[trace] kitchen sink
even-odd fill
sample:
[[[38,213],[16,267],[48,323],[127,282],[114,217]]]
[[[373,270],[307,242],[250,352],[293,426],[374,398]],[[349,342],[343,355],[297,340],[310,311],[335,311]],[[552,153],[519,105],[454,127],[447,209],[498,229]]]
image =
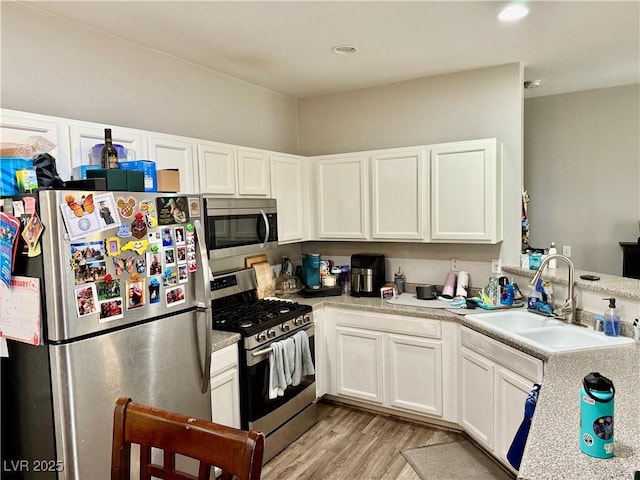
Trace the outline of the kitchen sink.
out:
[[[517,311],[505,311],[466,315],[466,317],[502,330],[511,332],[515,332],[526,329],[563,325],[562,321],[524,311]]]
[[[484,326],[510,336],[522,342],[549,352],[561,352],[626,345],[633,345],[633,339],[626,337],[611,337],[587,328],[568,324],[562,321],[528,312],[518,311],[503,311],[478,314],[469,314],[464,317]]]

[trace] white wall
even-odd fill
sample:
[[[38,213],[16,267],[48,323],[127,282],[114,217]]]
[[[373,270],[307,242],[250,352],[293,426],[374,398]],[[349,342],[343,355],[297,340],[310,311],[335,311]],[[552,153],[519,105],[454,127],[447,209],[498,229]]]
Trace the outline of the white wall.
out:
[[[337,94],[299,100],[300,154],[314,155],[426,144],[491,137],[496,137],[504,143],[504,240],[500,254],[504,262],[518,265],[521,240],[521,189],[523,174],[523,74],[520,62],[501,66],[437,76]],[[413,247],[408,244],[397,244],[393,246],[377,245],[396,258],[406,257],[409,251],[421,258],[433,260],[434,278],[444,278],[450,256],[457,256],[462,261],[484,261],[486,276],[490,274],[490,260],[497,257],[496,246],[481,246],[471,254],[467,246],[447,245],[446,252],[428,245]],[[344,253],[347,249],[372,251],[371,247],[357,243],[331,244],[324,249],[328,255]],[[486,277],[475,284],[486,283]],[[407,281],[422,281],[407,277]]]
[[[215,72],[176,58],[82,26],[77,23],[13,2],[1,1],[1,80],[0,105],[4,108],[186,136],[291,153],[297,153],[297,104],[296,100]]]
[[[576,268],[622,276],[622,252],[619,242],[634,242],[639,237],[640,205],[640,84],[625,86],[528,99],[525,103],[525,186],[531,198],[529,205],[530,242],[533,247],[546,247],[554,240],[561,252],[561,245],[570,245]]]

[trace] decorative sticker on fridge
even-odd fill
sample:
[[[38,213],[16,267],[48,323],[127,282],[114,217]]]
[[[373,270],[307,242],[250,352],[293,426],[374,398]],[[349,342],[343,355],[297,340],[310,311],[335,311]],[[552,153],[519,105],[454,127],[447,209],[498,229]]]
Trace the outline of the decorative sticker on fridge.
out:
[[[188,224],[186,228],[186,253],[188,269],[189,272],[193,272],[197,271],[196,250],[196,240],[195,235],[194,228],[192,224]]]
[[[189,201],[189,213],[190,217],[200,217],[200,199],[198,198],[189,198],[188,203]]]
[[[99,303],[99,323],[103,323],[123,318],[123,299],[120,297],[106,300]]]
[[[130,241],[121,247],[121,251],[125,251],[129,250],[133,251],[139,255],[143,255],[147,249],[149,244],[147,239],[143,239],[145,240]]]
[[[149,300],[150,304],[159,303],[161,298],[160,295],[160,282],[157,277],[152,277],[149,281]]]
[[[178,282],[182,284],[183,283],[187,283],[189,278],[188,277],[188,269],[187,265],[182,265],[178,266]]]
[[[176,306],[180,304],[185,303],[185,287],[182,285],[176,287],[167,289],[165,292],[166,302],[167,307],[171,307]]]
[[[164,262],[163,262],[165,267],[175,266],[176,265],[176,261],[175,252],[173,248],[168,248],[163,250],[164,258]]]
[[[95,283],[87,286],[80,288],[74,290],[76,301],[76,309],[78,317],[83,317],[97,313],[97,303],[98,305]]]
[[[178,245],[184,245],[186,241],[185,238],[185,231],[184,227],[180,226],[181,227],[175,227],[174,230],[174,234],[175,244]]]
[[[136,205],[136,201],[134,197],[131,196],[127,197],[122,196],[117,198],[116,203],[119,215],[124,218],[131,218],[134,213]]]
[[[127,309],[133,309],[145,306],[145,279],[133,279],[128,281],[127,282]]]
[[[146,253],[147,274],[149,277],[162,274],[162,270],[161,259],[160,253],[151,251]]]
[[[28,257],[35,257],[41,254],[41,248],[39,240],[45,228],[37,214],[38,213],[33,213],[28,219],[21,235],[25,241],[27,248],[27,253]]]
[[[172,287],[178,285],[177,272],[171,268],[167,268],[164,270],[163,277],[163,286],[166,287]]]
[[[178,265],[186,265],[187,261],[187,249],[186,245],[176,246],[176,257]]]
[[[121,297],[120,279],[113,279],[111,275],[107,274],[105,277],[104,281],[96,283],[97,292],[98,298],[101,301],[118,297]]]
[[[159,225],[166,225],[187,223],[189,217],[187,212],[188,206],[188,202],[187,197],[181,196],[176,197],[158,197],[157,200],[158,221]]]
[[[119,255],[121,250],[121,246],[120,239],[116,237],[110,237],[104,240],[106,254],[111,257]]]
[[[21,224],[19,220],[13,216],[5,212],[0,212],[0,281],[2,285],[8,288],[10,287],[11,274],[13,270],[13,266],[18,244],[17,237]]]
[[[105,258],[105,246],[103,241],[94,241],[93,242],[73,243],[70,245],[71,255],[71,266],[74,271],[76,285],[92,282],[103,281],[107,273]]]
[[[147,225],[141,212],[137,212],[133,221],[131,224],[131,233],[134,238],[141,239],[147,237]]]
[[[62,215],[70,240],[74,240],[88,236],[88,235],[120,226],[120,220],[110,215],[106,215],[106,211],[115,211],[115,207],[114,198],[112,193],[107,193],[96,195],[92,194],[84,195],[78,198],[70,194],[65,196],[65,202],[59,205]],[[97,210],[95,206],[96,202],[100,206]]]
[[[143,214],[146,223],[149,228],[154,228],[158,226],[157,212],[156,209],[155,202],[151,200],[142,200],[139,205],[140,210]]]
[[[162,246],[165,247],[169,246],[173,246],[173,242],[172,229],[169,227],[163,227],[161,230]]]

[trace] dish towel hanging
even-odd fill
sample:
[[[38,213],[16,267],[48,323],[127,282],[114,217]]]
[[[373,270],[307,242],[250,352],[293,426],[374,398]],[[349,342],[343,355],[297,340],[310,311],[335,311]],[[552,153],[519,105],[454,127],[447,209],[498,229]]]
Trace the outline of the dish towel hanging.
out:
[[[524,408],[524,417],[522,423],[517,431],[510,447],[507,453],[507,458],[510,464],[517,470],[519,470],[523,454],[530,428],[532,419],[536,406],[541,384],[534,384],[534,385],[527,397]]]
[[[295,355],[294,368],[292,378],[292,385],[296,386],[299,385],[302,377],[315,374],[315,371],[309,345],[309,338],[305,330],[301,330],[292,337],[295,344]]]
[[[313,362],[309,345],[309,338],[305,330],[301,330],[292,336],[281,341],[271,343],[271,350],[268,355],[269,365],[269,371],[268,394],[269,399],[273,399],[284,395],[286,388],[290,385],[296,386],[300,384],[302,377],[315,374]]]

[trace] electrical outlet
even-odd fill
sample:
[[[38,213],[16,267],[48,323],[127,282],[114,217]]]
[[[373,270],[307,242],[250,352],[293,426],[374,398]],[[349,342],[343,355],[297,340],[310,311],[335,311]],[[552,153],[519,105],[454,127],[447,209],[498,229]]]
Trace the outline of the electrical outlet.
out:
[[[562,254],[567,257],[571,257],[571,246],[569,245],[564,245],[562,248]]]
[[[459,271],[458,270],[458,258],[454,257],[451,257],[450,260],[450,271],[455,272]]]
[[[496,274],[500,274],[501,272],[501,260],[499,259],[492,259],[491,264],[491,272]]]

